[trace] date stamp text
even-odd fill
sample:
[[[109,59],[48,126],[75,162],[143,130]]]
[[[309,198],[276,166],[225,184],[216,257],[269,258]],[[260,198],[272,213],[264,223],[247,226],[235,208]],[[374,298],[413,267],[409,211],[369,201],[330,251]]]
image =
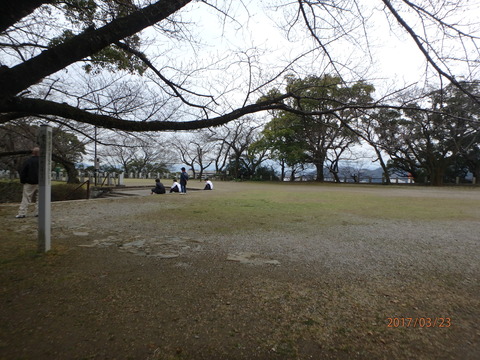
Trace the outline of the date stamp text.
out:
[[[449,328],[452,326],[452,322],[451,318],[447,317],[387,317],[387,327],[392,328]]]

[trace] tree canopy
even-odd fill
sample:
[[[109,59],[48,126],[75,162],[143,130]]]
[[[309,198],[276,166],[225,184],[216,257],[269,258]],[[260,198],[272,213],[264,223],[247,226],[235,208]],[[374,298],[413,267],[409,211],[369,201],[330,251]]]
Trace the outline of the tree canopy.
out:
[[[362,69],[352,63],[353,57],[375,60],[373,50],[369,48],[371,29],[375,24],[369,20],[382,14],[391,31],[406,34],[442,82],[451,83],[477,103],[479,99],[457,80],[457,76],[465,76],[467,81],[478,75],[478,33],[473,23],[469,22],[466,11],[479,6],[476,2],[448,1],[398,1],[380,0],[368,4],[358,0],[335,0],[327,2],[296,1],[277,1],[273,4],[250,1],[233,2],[177,0],[23,0],[6,0],[0,18],[0,124],[21,118],[35,116],[48,121],[70,121],[126,131],[169,131],[197,129],[222,125],[245,115],[267,110],[281,110],[307,114],[305,109],[292,109],[285,100],[295,96],[290,93],[256,102],[259,96],[265,93],[289,71],[298,71],[296,64],[307,56],[316,60],[306,72],[320,75],[333,72],[344,81],[349,77],[363,78]],[[248,27],[248,21],[243,25],[238,13],[249,14],[249,7],[258,6],[284,26],[277,31],[294,43],[308,35],[312,39],[311,46],[294,55],[278,71],[270,72],[257,60],[256,47],[238,49],[236,58],[226,54],[220,67],[220,59],[212,59],[210,63],[200,62],[183,64],[181,59],[171,59],[168,54],[177,46],[187,43],[196,56],[206,50],[195,36],[195,13],[208,9],[225,24],[234,24],[237,30]],[[228,74],[234,79],[238,70],[243,80],[236,85],[241,97],[230,95],[233,85],[222,83]],[[365,106],[352,101],[331,109],[315,110],[316,114]],[[112,76],[100,76],[111,70]],[[339,57],[347,51],[353,55]],[[152,56],[152,48],[159,50]],[[234,36],[226,32],[223,36]],[[379,102],[368,106],[378,106]]]
[[[480,126],[479,122],[480,112],[480,106],[469,97],[454,86],[450,85],[443,89],[432,91],[426,100],[432,111],[421,111],[419,105],[413,106],[401,112],[390,112],[390,117],[385,117],[382,126],[378,128],[379,136],[379,144],[390,157],[390,168],[409,173],[422,182],[426,180],[434,185],[442,185],[446,177],[453,183],[453,178],[470,172],[478,178],[480,165]],[[463,84],[473,94],[480,94],[480,83]]]
[[[0,127],[0,170],[6,170],[13,171],[18,170],[25,159],[25,155],[30,156],[32,148],[37,145],[38,126],[31,124],[32,122],[26,119],[15,121]],[[77,182],[77,177],[76,164],[80,162],[85,152],[85,144],[81,141],[75,135],[61,127],[59,126],[53,128],[52,134],[55,139],[53,143],[53,160],[57,165],[61,165],[67,172],[69,182]]]
[[[295,95],[295,99],[290,100],[289,107],[297,111],[296,113],[282,110],[278,111],[263,133],[267,139],[266,145],[274,149],[275,156],[285,162],[290,168],[299,163],[309,163],[315,165],[317,172],[316,178],[319,182],[324,180],[323,169],[329,154],[335,154],[330,160],[333,165],[329,168],[335,176],[338,172],[338,164],[339,156],[349,147],[358,141],[358,136],[350,125],[351,121],[359,116],[356,112],[341,106],[345,104],[353,104],[368,107],[373,101],[371,95],[374,90],[373,86],[360,81],[346,86],[338,76],[326,75],[321,77],[310,76],[305,79],[289,78],[286,91]],[[303,110],[307,114],[300,114]]]

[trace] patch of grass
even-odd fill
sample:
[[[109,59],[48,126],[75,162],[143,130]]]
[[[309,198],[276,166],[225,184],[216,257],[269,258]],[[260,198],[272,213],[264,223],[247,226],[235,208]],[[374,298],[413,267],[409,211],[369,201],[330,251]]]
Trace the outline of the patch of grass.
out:
[[[37,234],[34,232],[29,232],[25,233],[9,227],[5,227],[0,230],[0,237],[2,240],[0,243],[0,269],[4,269],[8,267],[14,266],[25,261],[29,261],[37,256]]]
[[[369,195],[348,196],[345,202],[341,205],[344,211],[354,214],[370,218],[413,220],[453,220],[470,219],[472,214],[469,210],[475,208],[475,201],[471,200],[423,197],[387,197],[369,194]]]
[[[174,222],[185,218],[187,225],[197,230],[201,229],[224,234],[238,231],[238,229],[248,230],[283,230],[300,231],[304,224],[314,224],[318,226],[333,226],[345,224],[355,224],[370,223],[376,219],[406,220],[419,221],[474,220],[478,213],[476,200],[444,197],[391,195],[385,196],[385,191],[380,195],[374,191],[358,192],[356,188],[351,187],[341,191],[337,188],[317,186],[309,186],[306,192],[298,187],[291,187],[287,185],[267,186],[262,188],[243,192],[224,193],[206,196],[202,196],[201,200],[182,202],[162,214],[162,219]],[[154,217],[159,214],[150,214]]]

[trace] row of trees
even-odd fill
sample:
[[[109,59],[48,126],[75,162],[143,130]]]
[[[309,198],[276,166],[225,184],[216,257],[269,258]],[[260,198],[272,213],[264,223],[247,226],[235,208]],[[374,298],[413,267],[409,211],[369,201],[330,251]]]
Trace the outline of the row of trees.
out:
[[[267,119],[245,117],[227,125],[183,135],[155,137],[124,135],[101,140],[98,155],[102,160],[102,170],[129,173],[169,173],[173,164],[184,164],[191,168],[195,177],[202,177],[207,169],[236,178],[271,177],[278,168],[280,178],[284,179],[288,173],[292,181],[298,171],[312,167],[316,169],[316,181],[324,181],[325,172],[339,182],[342,164],[358,155],[358,148],[368,146],[372,151],[372,159],[382,167],[386,181],[390,182],[390,174],[394,173],[413,176],[417,181],[440,185],[446,180],[451,182],[457,177],[464,178],[470,171],[476,179],[480,177],[480,106],[464,93],[454,86],[432,91],[426,96],[408,101],[402,108],[372,109],[374,87],[364,82],[357,82],[346,86],[338,77],[329,75],[324,77],[289,78],[285,91],[298,95],[297,100],[290,100],[289,107],[298,111],[272,111]],[[82,143],[75,135],[60,128],[54,128],[54,152],[57,162],[65,168],[72,179],[76,178],[73,164],[80,161],[91,138],[87,137]],[[1,152],[21,154],[25,144],[33,145],[37,128],[23,121],[0,128]],[[463,85],[473,94],[480,94],[480,81]],[[353,100],[360,106],[354,110],[342,106]],[[12,169],[18,165],[12,157],[3,167]],[[274,89],[269,96],[281,96],[280,89]],[[265,165],[265,160],[270,160],[270,166]]]
[[[185,151],[183,162],[205,159],[210,146],[223,155],[216,160],[220,169],[226,162],[234,174],[258,168],[266,156],[277,159],[282,166],[295,170],[307,163],[317,167],[317,179],[322,180],[321,168],[327,166],[332,174],[338,174],[339,161],[359,140],[369,143],[378,154],[388,153],[393,163],[384,165],[421,175],[425,173],[434,184],[453,168],[474,169],[477,119],[472,117],[463,135],[471,141],[460,142],[460,134],[447,149],[439,148],[439,140],[461,131],[456,116],[465,120],[470,115],[450,115],[452,105],[434,101],[430,84],[434,84],[441,97],[468,99],[475,108],[480,102],[475,81],[478,77],[479,36],[474,3],[457,0],[426,1],[422,0],[379,0],[364,2],[356,0],[308,1],[277,0],[274,7],[262,2],[193,0],[6,0],[0,16],[0,125],[8,132],[19,120],[36,127],[38,122],[52,124],[69,133],[74,129],[85,142],[93,141],[92,129],[117,131],[113,140],[105,136],[96,140],[105,145],[120,145],[124,133],[149,133],[155,137],[161,132],[205,130],[206,136],[219,140],[196,144],[200,152]],[[377,86],[377,74],[371,70],[384,61],[376,46],[386,42],[377,37],[390,32],[422,56],[425,70],[416,103],[403,97],[404,85],[393,79],[393,88],[382,87],[382,94],[373,102],[373,85]],[[257,128],[248,138],[259,137],[244,149],[232,143],[237,128],[249,117],[269,123],[263,133]],[[267,32],[248,28],[259,13],[276,25],[275,41],[253,39]],[[136,155],[121,164],[126,167],[165,163]],[[182,137],[178,137],[166,150],[183,151]],[[420,139],[421,133],[430,140],[415,141],[416,147],[402,143],[399,138]],[[129,137],[123,148],[139,149],[143,146]],[[397,143],[395,151],[391,150],[389,136]],[[445,126],[437,133],[439,121]],[[198,31],[211,24],[207,31]]]
[[[283,179],[288,172],[292,181],[298,171],[311,167],[316,168],[316,181],[324,181],[325,173],[329,174],[339,183],[341,166],[353,158],[359,158],[359,148],[370,147],[372,159],[382,167],[385,179],[389,183],[391,174],[409,175],[418,181],[440,186],[444,181],[453,182],[456,177],[465,178],[468,172],[480,179],[480,105],[454,86],[432,91],[420,98],[408,99],[404,93],[405,103],[401,108],[375,108],[372,97],[374,87],[364,82],[356,82],[347,86],[337,77],[328,75],[323,77],[289,78],[286,91],[299,95],[297,100],[290,100],[289,107],[298,111],[272,111],[270,119],[257,120],[246,118],[220,128],[199,132],[191,140],[178,138],[171,142],[171,148],[176,150],[182,162],[199,171],[200,177],[205,169],[213,166],[218,173],[228,171],[234,177],[254,177],[259,171],[265,173],[264,163],[267,159],[275,162],[280,170],[279,176]],[[473,94],[480,94],[480,82],[462,84]],[[343,106],[354,100],[359,106],[355,111]],[[280,90],[272,90],[272,96],[279,96]]]
[[[285,165],[294,171],[307,163],[315,166],[317,170],[317,181],[323,181],[324,166],[338,182],[339,164],[355,145],[363,143],[371,146],[386,177],[386,181],[390,183],[389,174],[393,172],[409,174],[419,181],[425,180],[434,185],[441,185],[446,178],[450,181],[456,177],[464,178],[469,171],[478,178],[480,174],[480,104],[453,85],[427,93],[420,98],[404,93],[404,103],[401,107],[377,108],[373,102],[372,94],[374,90],[373,85],[360,81],[347,86],[337,77],[328,75],[321,77],[309,77],[305,79],[290,79],[286,90],[299,95],[299,100],[292,100],[290,107],[299,111],[278,111],[273,113],[273,117],[264,130],[263,146],[272,150],[273,157],[282,165],[282,176]],[[478,98],[480,94],[480,81],[461,84]],[[344,105],[353,102],[362,105],[355,109],[345,108]],[[310,115],[304,114],[305,109]],[[329,114],[324,111],[332,110]]]
[[[128,134],[117,136],[108,143],[101,143],[98,153],[101,160],[102,170],[120,172],[124,172],[128,177],[130,173],[166,173],[180,171],[173,166],[185,166],[192,170],[195,178],[202,178],[206,170],[224,175],[228,174],[232,178],[250,178],[258,173],[258,169],[268,157],[268,149],[259,150],[255,144],[260,139],[263,126],[259,121],[251,117],[246,117],[216,128],[195,131],[185,134],[166,135],[153,137],[133,137]]]
[[[480,179],[480,105],[457,88],[451,85],[442,89],[433,91],[418,101],[410,103],[407,108],[381,110],[366,118],[363,122],[363,129],[367,129],[371,126],[374,131],[374,137],[369,137],[371,145],[385,152],[390,159],[387,167],[392,170],[412,174],[414,178],[421,180],[425,179],[434,185],[440,185],[445,181],[453,182],[456,177],[463,178],[470,172],[475,178]],[[478,97],[480,93],[480,82],[462,84]]]

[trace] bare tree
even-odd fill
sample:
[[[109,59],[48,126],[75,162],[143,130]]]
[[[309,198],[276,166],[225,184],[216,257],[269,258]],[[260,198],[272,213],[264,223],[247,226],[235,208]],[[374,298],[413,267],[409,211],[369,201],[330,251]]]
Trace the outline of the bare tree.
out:
[[[132,170],[131,170],[130,166],[135,159],[136,147],[132,144],[132,140],[127,137],[123,137],[112,140],[113,145],[104,148],[101,152],[101,156],[105,159],[107,164],[112,168],[116,168],[120,166],[123,170],[126,177],[129,177]]]
[[[351,153],[352,152],[351,148],[352,144],[356,143],[356,140],[351,137],[342,137],[339,143],[338,143],[327,152],[326,157],[326,166],[331,174],[333,175],[335,182],[340,183],[341,181],[339,176],[340,168],[340,162],[344,159],[345,153]]]
[[[240,166],[242,166],[246,169],[248,169],[249,175],[254,175],[256,167],[258,167],[265,158],[267,149],[263,149],[261,154],[252,148],[252,145],[259,140],[260,132],[264,125],[259,123],[250,117],[245,117],[234,122],[225,127],[224,125],[225,132],[221,133],[221,137],[216,138],[225,148],[225,156],[226,160],[234,165],[232,170],[233,172],[232,176],[239,177]]]
[[[215,146],[215,143],[210,141],[207,133],[197,131],[195,133],[188,136],[176,136],[170,141],[171,147],[175,149],[181,162],[189,166],[193,174],[193,178],[202,178],[204,171],[215,161],[212,155],[212,151]],[[197,173],[197,168],[199,172]]]
[[[391,181],[389,171],[387,164],[383,158],[382,153],[384,151],[380,139],[381,134],[389,128],[389,120],[393,117],[398,117],[398,113],[396,110],[388,109],[379,109],[379,111],[371,112],[362,112],[358,114],[355,119],[357,123],[354,125],[355,131],[363,141],[369,145],[374,150],[376,157],[375,161],[378,161],[383,171],[385,183],[390,185]]]
[[[169,148],[166,140],[158,137],[154,138],[147,136],[134,136],[127,134],[116,134],[115,138],[110,139],[110,143],[103,145],[99,153],[107,162],[113,168],[121,167],[128,178],[132,172],[138,173],[152,171],[159,172],[159,170],[166,171],[167,165],[173,161],[173,153]]]
[[[223,127],[212,128],[208,129],[208,133],[207,138],[209,143],[213,144],[212,154],[213,156],[213,163],[217,174],[224,173],[227,165],[230,153],[230,147],[227,142],[228,135],[230,132],[229,126],[221,126]]]
[[[216,145],[215,143],[210,141],[209,133],[207,133],[204,131],[197,131],[193,136],[193,137],[190,141],[190,146],[196,156],[196,163],[199,167],[199,171],[198,178],[201,179],[204,175],[204,171],[208,169],[211,166],[215,159],[214,152]]]

